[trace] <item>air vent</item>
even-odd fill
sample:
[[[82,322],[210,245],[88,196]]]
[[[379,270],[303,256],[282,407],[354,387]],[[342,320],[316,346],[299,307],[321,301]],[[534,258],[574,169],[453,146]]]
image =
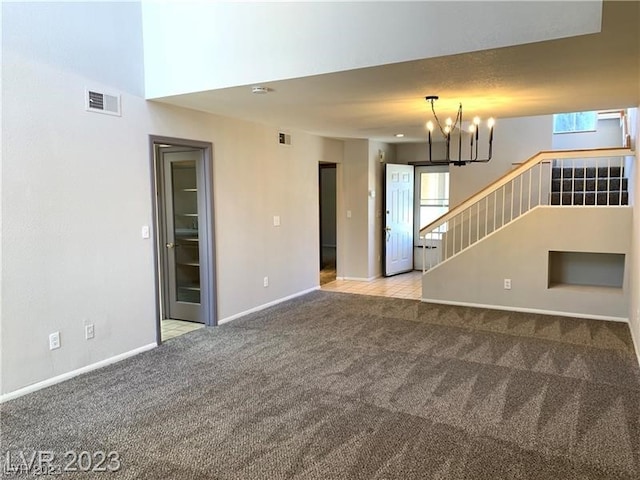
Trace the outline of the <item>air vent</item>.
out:
[[[291,135],[289,134],[284,133],[280,132],[278,136],[278,140],[279,144],[284,145],[291,145]]]
[[[119,95],[113,95],[87,89],[85,97],[86,101],[86,110],[89,111],[117,116],[121,116],[121,104]]]

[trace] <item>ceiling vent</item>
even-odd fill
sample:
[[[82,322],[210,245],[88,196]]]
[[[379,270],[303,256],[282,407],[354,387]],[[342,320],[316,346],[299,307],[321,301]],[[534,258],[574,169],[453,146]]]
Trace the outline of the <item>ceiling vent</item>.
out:
[[[280,132],[278,135],[278,143],[282,145],[291,145],[291,135],[286,133]]]
[[[94,90],[86,89],[85,102],[87,112],[88,111],[112,115],[121,116],[121,103],[120,95],[112,95]]]

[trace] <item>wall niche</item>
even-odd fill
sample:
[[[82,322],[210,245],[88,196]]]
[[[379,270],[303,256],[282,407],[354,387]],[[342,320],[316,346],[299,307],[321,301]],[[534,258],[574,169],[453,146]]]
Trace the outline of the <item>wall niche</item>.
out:
[[[622,289],[624,281],[625,254],[614,253],[571,252],[567,251],[549,251],[548,264],[548,288],[553,288],[567,286],[593,287]]]

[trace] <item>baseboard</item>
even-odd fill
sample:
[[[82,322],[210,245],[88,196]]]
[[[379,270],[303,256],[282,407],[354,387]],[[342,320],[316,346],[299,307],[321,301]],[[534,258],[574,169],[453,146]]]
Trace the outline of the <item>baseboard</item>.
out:
[[[339,280],[360,281],[365,282],[369,282],[381,277],[381,275],[374,275],[376,276],[368,277],[347,277],[349,276],[343,277],[337,277],[335,278]]]
[[[218,325],[224,324],[252,313],[254,313],[278,304],[312,292],[320,289],[320,285],[312,288],[302,291],[296,293],[273,301],[250,309],[230,316],[225,318],[218,321]]]
[[[66,373],[41,381],[6,394],[0,395],[0,404],[8,401],[56,384],[80,375],[109,365],[115,363],[157,347],[156,342],[132,350],[106,359]]]
[[[471,307],[488,309],[520,312],[525,313],[529,313],[559,316],[597,320],[614,321],[619,322],[628,323],[628,318],[624,317],[618,317],[610,316],[558,311],[539,309],[518,307],[512,306],[494,305],[465,302],[443,300],[422,298],[421,301],[427,303],[431,303],[449,305]]]

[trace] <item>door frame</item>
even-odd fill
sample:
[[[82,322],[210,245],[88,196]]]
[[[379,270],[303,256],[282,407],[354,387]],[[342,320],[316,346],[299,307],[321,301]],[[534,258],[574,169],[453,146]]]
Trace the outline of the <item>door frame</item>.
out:
[[[338,194],[338,182],[337,178],[338,170],[338,163],[320,161],[318,164],[318,184],[319,188],[318,192],[319,206],[319,265],[319,270],[321,271],[323,267],[323,249],[322,236],[323,212],[322,177],[322,169],[331,169],[335,170],[334,177],[335,175],[335,195],[333,199],[336,206],[336,210],[334,216],[335,221],[336,243],[336,271],[337,273],[338,259],[337,253],[338,241],[338,204],[337,200]]]
[[[207,237],[203,250],[204,256],[201,260],[204,281],[201,292],[201,303],[204,308],[205,326],[214,326],[218,324],[216,276],[215,237],[213,182],[213,144],[209,142],[153,135],[149,135],[149,144],[153,224],[152,233],[154,264],[156,335],[157,345],[161,344],[161,324],[164,314],[164,294],[162,285],[164,280],[164,249],[162,243],[164,221],[162,215],[163,209],[160,196],[162,189],[162,167],[159,163],[161,159],[156,156],[156,146],[160,145],[191,148],[201,150],[203,155],[203,191],[206,207],[202,214],[204,222],[201,222],[201,228],[205,229]]]

